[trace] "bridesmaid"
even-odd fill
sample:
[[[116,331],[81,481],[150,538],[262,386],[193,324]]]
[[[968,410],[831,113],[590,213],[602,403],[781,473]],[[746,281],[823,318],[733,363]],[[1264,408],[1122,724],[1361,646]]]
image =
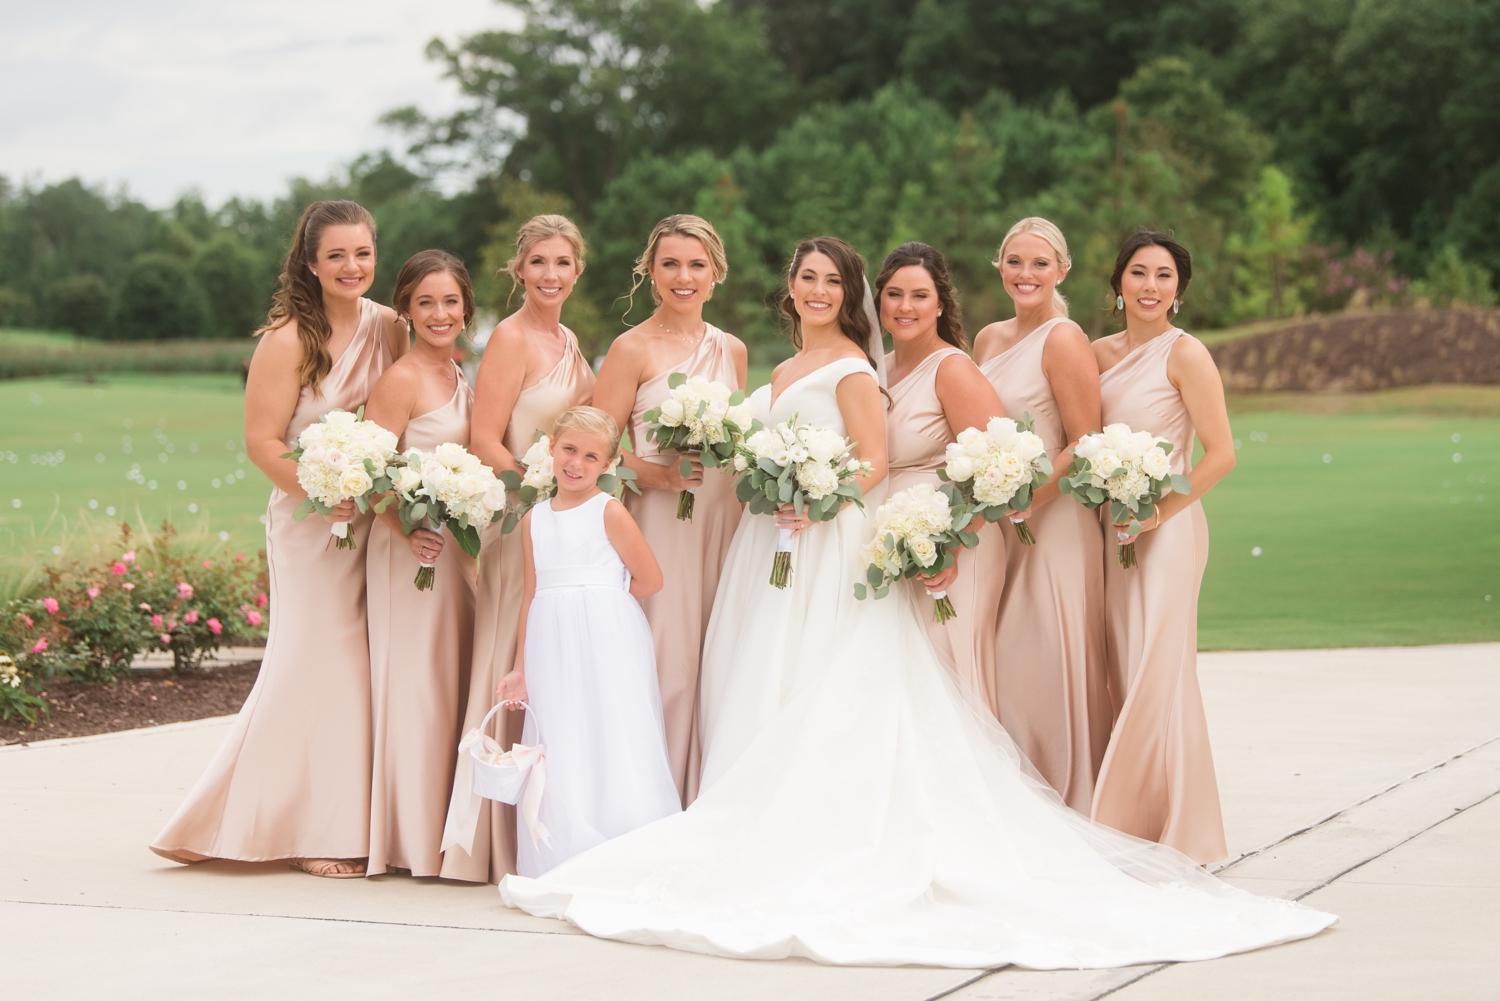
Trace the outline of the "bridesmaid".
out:
[[[151,847],[158,854],[181,863],[216,858],[256,861],[285,859],[315,875],[344,878],[362,875],[368,850],[371,735],[365,563],[370,517],[355,515],[352,501],[338,506],[326,519],[294,520],[293,511],[305,498],[293,461],[281,458],[304,429],[332,408],[353,411],[364,405],[375,380],[407,348],[407,334],[394,312],[365,298],[376,270],[375,221],[364,208],[351,201],[321,201],[308,206],[299,221],[263,334],[251,361],[246,390],[246,451],[274,485],[266,514],[271,623],[260,674],[233,727],[203,776]],[[330,547],[327,521],[350,521],[356,553]]]
[[[964,428],[985,426],[992,417],[1005,415],[999,396],[967,354],[960,309],[945,259],[939,252],[924,243],[910,242],[895,249],[885,260],[874,284],[881,326],[892,335],[894,351],[886,357],[890,399],[886,425],[890,493],[922,483],[940,484],[936,471],[945,464],[945,449]],[[1006,543],[997,525],[985,525],[979,532],[981,543],[975,550],[961,552],[956,563],[940,573],[920,578],[927,592],[947,591],[957,615],[944,624],[934,622],[929,600],[919,601],[919,613],[940,656],[953,666],[960,681],[995,712],[996,616],[1005,578]]]
[[[1118,308],[1125,312],[1126,330],[1093,343],[1100,368],[1103,424],[1122,422],[1172,441],[1171,470],[1191,479],[1191,494],[1168,494],[1136,538],[1139,566],[1122,570],[1112,552],[1105,555],[1106,662],[1116,722],[1093,795],[1093,819],[1135,836],[1169,845],[1202,865],[1227,855],[1214,767],[1196,671],[1197,603],[1210,540],[1200,498],[1236,465],[1220,375],[1205,345],[1171,324],[1193,273],[1190,254],[1163,234],[1142,231],[1125,240],[1111,278]],[[1191,463],[1195,432],[1205,453],[1195,468]],[[1112,532],[1121,541],[1132,541],[1122,525]]]
[[[390,868],[409,869],[411,876],[437,876],[442,863],[440,846],[462,712],[460,700],[467,691],[474,622],[477,562],[456,545],[445,545],[445,535],[420,527],[405,537],[393,502],[371,528],[367,559],[373,725],[373,758],[368,875],[378,875]],[[453,344],[473,318],[475,306],[469,274],[459,259],[440,250],[426,250],[407,260],[396,277],[393,303],[415,337],[411,351],[383,374],[372,391],[366,416],[400,437],[400,449],[434,450],[445,442],[468,446],[473,394],[453,356]],[[422,564],[435,564],[434,588],[417,592],[413,580]]]
[[[576,225],[561,215],[538,215],[519,227],[515,254],[503,269],[524,292],[522,307],[498,324],[488,341],[478,372],[468,448],[493,470],[522,470],[520,459],[540,430],[549,429],[557,416],[570,407],[590,403],[595,376],[580,351],[576,336],[560,323],[560,312],[584,267],[584,240]],[[522,565],[519,535],[502,535],[498,521],[484,535],[479,577],[471,675],[461,734],[477,726],[495,703],[498,682],[509,672],[516,644],[522,591]],[[449,830],[458,837],[456,842],[445,832],[442,877],[473,882],[495,882],[515,868],[515,809],[474,798],[471,789],[454,788],[449,801]],[[521,714],[506,714],[502,742],[507,746],[520,736]]]
[[[625,503],[662,565],[666,583],[661,591],[640,601],[653,633],[671,770],[684,806],[697,795],[699,755],[695,725],[702,646],[721,569],[742,511],[730,476],[720,469],[705,475],[702,463],[691,458],[691,476],[680,475],[681,456],[658,454],[641,417],[668,397],[668,378],[674,373],[698,376],[744,390],[749,356],[743,342],[702,319],[703,308],[728,271],[723,242],[710,223],[694,215],[674,215],[658,222],[635,266],[636,283],[649,279],[656,310],[646,321],[615,339],[601,367],[592,402],[628,430],[633,451],[624,453],[624,463],[636,471],[641,496],[627,495]],[[679,491],[695,488],[694,512],[689,522],[676,518]]]
[[[1057,479],[1072,463],[1072,447],[1082,435],[1101,428],[1098,366],[1084,331],[1068,318],[1067,302],[1057,290],[1072,265],[1064,237],[1052,222],[1034,217],[1021,220],[1006,234],[995,263],[1016,309],[1016,318],[987,325],[975,339],[975,359],[1017,418],[1029,414],[1055,468],[1051,481],[1035,493],[1030,508],[1016,517],[1030,524],[1036,545],[1021,545],[1012,524],[1005,524],[1007,569],[996,643],[1001,652],[997,685],[999,720],[1041,774],[1074,810],[1089,815],[1095,780],[1108,741],[1112,714],[1104,672],[1103,593],[1103,539],[1097,516],[1071,500],[1058,501]]]

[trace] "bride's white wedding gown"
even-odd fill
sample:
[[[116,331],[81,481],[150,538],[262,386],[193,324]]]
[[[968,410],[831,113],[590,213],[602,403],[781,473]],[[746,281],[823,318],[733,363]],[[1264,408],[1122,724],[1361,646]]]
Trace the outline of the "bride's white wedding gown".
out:
[[[1012,741],[961,692],[927,640],[917,601],[902,588],[883,601],[853,600],[864,517],[856,509],[801,534],[794,544],[792,586],[780,592],[768,584],[776,535],[772,518],[746,515],[740,524],[721,580],[703,660],[702,722],[705,745],[703,792],[689,809],[580,854],[536,879],[507,876],[499,888],[505,903],[536,915],[563,918],[594,936],[741,958],[804,957],[835,964],[1055,968],[1110,967],[1154,961],[1206,959],[1312,935],[1336,921],[1333,915],[1231,888],[1174,851],[1093,824],[1067,808],[1018,754]],[[874,375],[864,361],[844,359],[791,384],[773,404],[766,386],[752,397],[767,424],[790,416],[844,431],[834,392],[839,381],[856,372]]]

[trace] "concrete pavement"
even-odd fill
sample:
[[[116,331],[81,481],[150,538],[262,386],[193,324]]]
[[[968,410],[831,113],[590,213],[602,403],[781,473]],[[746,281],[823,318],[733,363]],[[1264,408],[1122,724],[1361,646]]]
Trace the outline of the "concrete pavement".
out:
[[[1500,939],[1500,796],[1500,644],[1403,649],[1202,654],[1200,665],[1231,847],[1223,877],[1256,892],[1294,897],[1341,915],[1341,925],[1314,940],[1202,964],[1061,973],[829,968],[802,961],[740,962],[592,940],[565,925],[505,910],[493,889],[393,876],[370,880],[320,880],[276,866],[215,862],[186,868],[157,859],[145,847],[196,778],[229,725],[221,719],[0,750],[0,946],[7,995],[54,998],[332,998],[355,997],[696,998],[1045,999],[1310,998],[1500,998],[1493,943]]]

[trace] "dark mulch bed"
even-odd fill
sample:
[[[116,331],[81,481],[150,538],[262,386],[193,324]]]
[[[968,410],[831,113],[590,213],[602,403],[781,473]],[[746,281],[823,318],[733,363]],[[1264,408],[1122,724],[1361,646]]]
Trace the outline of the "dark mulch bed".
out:
[[[1371,390],[1438,383],[1500,384],[1500,310],[1456,308],[1344,314],[1312,317],[1270,331],[1223,342],[1211,349],[1227,387],[1240,392],[1292,390],[1317,391]]]
[[[221,667],[191,675],[138,675],[108,683],[86,683],[56,678],[41,694],[49,704],[51,714],[30,726],[18,718],[0,722],[0,744],[27,743],[41,740],[97,734],[237,713],[254,683],[260,664],[253,663]]]

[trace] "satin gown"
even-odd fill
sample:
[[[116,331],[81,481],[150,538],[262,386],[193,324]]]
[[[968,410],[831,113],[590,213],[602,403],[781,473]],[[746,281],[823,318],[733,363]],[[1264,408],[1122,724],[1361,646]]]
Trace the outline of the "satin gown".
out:
[[[1006,585],[999,607],[996,645],[998,649],[997,712],[999,721],[1034,766],[1073,809],[1090,814],[1095,779],[1107,745],[1113,716],[1105,675],[1103,607],[1104,575],[1102,530],[1096,514],[1067,497],[1058,497],[1027,519],[1037,544],[1022,546],[1007,519],[998,526],[1006,536]],[[1019,419],[1029,414],[1054,464],[1054,480],[1066,471],[1055,467],[1057,456],[1068,446],[1067,434],[1042,363],[1047,336],[1060,319],[1047,322],[980,367],[999,393],[1010,417]]]
[[[368,875],[377,875],[389,868],[407,869],[414,876],[437,876],[441,866],[440,845],[455,763],[463,698],[468,689],[477,579],[477,565],[444,528],[444,547],[435,564],[433,589],[419,592],[413,585],[420,563],[402,534],[377,518],[370,532],[367,561],[373,727],[373,758]],[[448,441],[468,447],[473,392],[456,364],[457,386],[445,405],[410,420],[400,443],[401,451],[413,448],[430,452]]]
[[[944,624],[933,621],[932,599],[918,580],[903,581],[896,590],[915,605],[941,658],[953,665],[958,680],[977,694],[993,713],[996,709],[996,629],[998,609],[1005,582],[1007,541],[997,525],[989,524],[979,528],[980,545],[959,554],[958,575],[946,591],[957,615]],[[948,423],[934,383],[945,358],[968,355],[956,347],[945,347],[930,354],[901,380],[889,387],[890,403],[887,414],[887,450],[889,469],[886,496],[920,483],[941,484],[935,472],[945,464],[945,447],[957,438]],[[893,367],[894,355],[887,355],[887,372]]]
[[[677,519],[678,491],[646,489],[639,495],[627,491],[625,501],[665,574],[663,589],[640,603],[651,626],[673,779],[685,804],[697,794],[700,758],[696,722],[701,654],[721,570],[741,514],[741,506],[735,495],[732,471],[722,468],[705,470],[704,484],[697,489],[692,520]],[[703,338],[687,360],[639,385],[630,420],[631,443],[637,455],[656,464],[680,463],[681,456],[659,454],[642,421],[642,415],[668,398],[668,377],[677,372],[716,381],[735,389],[738,380],[727,334],[709,324]]]
[[[550,499],[534,507],[529,524],[537,587],[529,610],[524,659],[529,707],[522,742],[546,748],[546,781],[537,816],[549,837],[533,840],[523,819],[518,829],[518,873],[538,876],[578,853],[682,809],[669,765],[651,630],[637,600],[629,593],[629,574],[604,529],[605,510],[614,498],[600,492],[578,507],[556,512]]]
[[[197,784],[150,847],[155,853],[182,863],[217,858],[258,861],[292,858],[362,858],[368,855],[371,765],[370,668],[366,615],[366,557],[371,515],[356,516],[349,530],[358,547],[354,552],[332,547],[329,522],[314,514],[298,522],[292,515],[301,502],[277,488],[271,493],[266,522],[270,625],[260,673],[233,726]],[[359,410],[378,377],[393,360],[378,305],[361,298],[360,326],[315,393],[304,386],[284,436],[290,450],[303,430],[331,409]]]
[[[1105,558],[1106,661],[1111,699],[1117,717],[1094,791],[1093,819],[1135,836],[1173,847],[1199,863],[1214,862],[1227,854],[1217,783],[1196,667],[1198,595],[1208,555],[1209,533],[1201,502],[1195,501],[1156,529],[1142,534],[1136,544],[1138,565],[1130,570],[1119,567],[1113,538],[1107,540]],[[1147,430],[1172,442],[1171,472],[1185,475],[1190,471],[1195,432],[1184,402],[1166,374],[1171,347],[1187,333],[1174,328],[1138,348],[1101,376],[1104,424],[1123,422],[1138,430]]]
[[[515,651],[523,586],[522,544],[518,534],[504,535],[499,521],[483,533],[474,632],[472,667],[461,734],[479,725],[496,702],[495,691],[500,679],[509,672]],[[563,354],[552,370],[519,394],[504,432],[504,444],[519,460],[534,441],[537,430],[548,433],[557,416],[570,407],[589,404],[596,379],[572,332],[565,330],[568,342]],[[515,808],[481,799],[476,807],[478,819],[471,852],[452,846],[443,853],[442,877],[473,882],[497,882],[504,874],[515,871]],[[507,747],[521,736],[521,713],[501,712],[501,743]],[[458,800],[472,796],[472,789],[451,789],[449,815],[460,814],[466,808]]]
[[[853,599],[865,519],[853,507],[796,539],[791,587],[779,592],[766,582],[777,539],[772,517],[746,514],[730,551],[704,655],[704,788],[691,807],[575,856],[537,879],[507,876],[499,888],[504,903],[540,916],[560,917],[599,937],[740,958],[807,957],[824,963],[992,968],[1010,963],[1037,968],[1105,967],[1219,956],[1315,934],[1336,918],[1284,900],[1257,897],[1218,881],[1176,851],[1104,828],[1070,810],[1025,763],[1008,737],[941,663],[911,603]],[[787,387],[772,407],[764,388],[753,396],[765,421],[797,410],[805,419],[840,428],[835,391],[839,378],[871,370],[863,360],[840,360]]]

